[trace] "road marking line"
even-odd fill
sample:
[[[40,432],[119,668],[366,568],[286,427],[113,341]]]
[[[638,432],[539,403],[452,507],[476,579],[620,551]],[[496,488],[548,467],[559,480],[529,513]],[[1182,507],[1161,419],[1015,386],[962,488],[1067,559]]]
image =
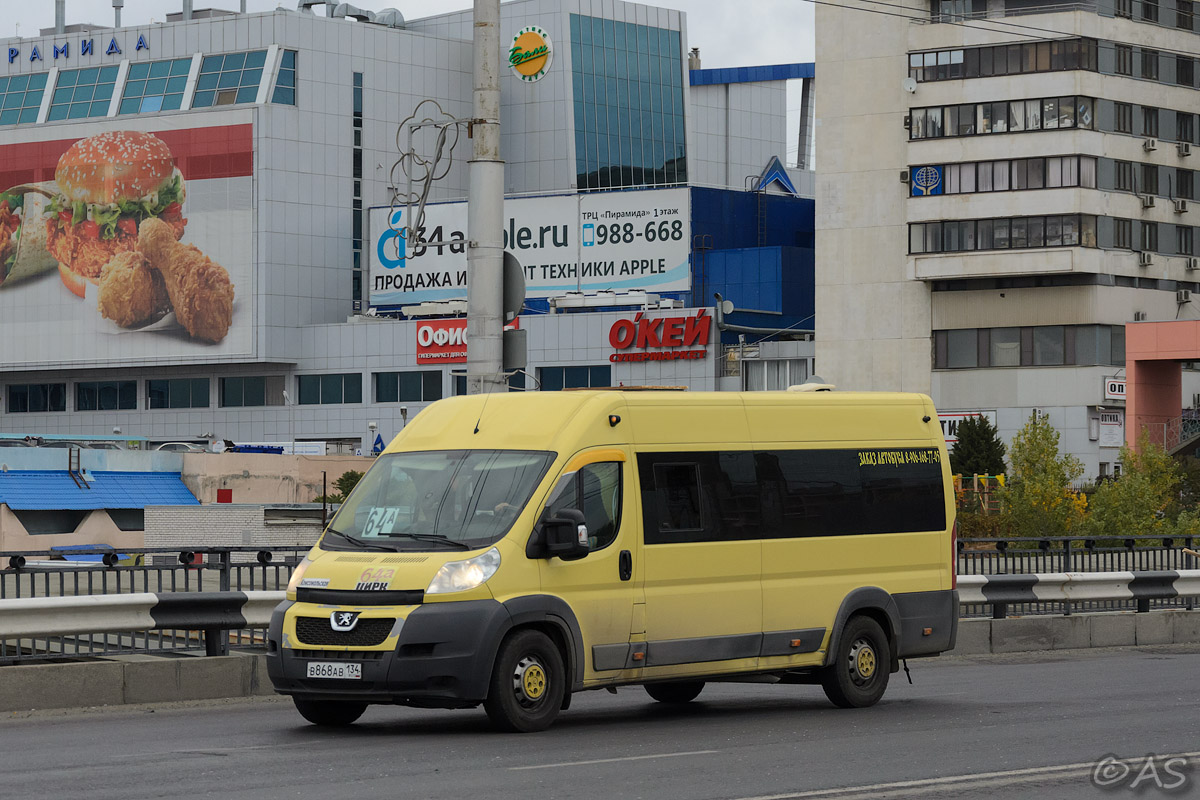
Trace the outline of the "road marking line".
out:
[[[692,751],[645,755],[566,762],[550,764],[511,767],[507,768],[512,771],[518,771],[576,766],[642,760],[709,754],[720,752],[716,750],[702,750],[698,751]]]
[[[999,785],[1005,782],[1025,782],[1042,778],[1065,778],[1088,775],[1096,768],[1095,761],[994,772],[980,773],[849,787],[845,787],[779,794],[741,797],[733,800],[802,800],[806,798],[828,798],[846,796],[859,796],[870,793],[879,797],[881,792],[892,792],[898,794],[916,793],[945,786],[952,786],[956,788],[970,788],[974,785]],[[1194,752],[1157,755],[1157,759],[1183,758],[1188,760],[1200,758],[1200,751]],[[1140,761],[1144,755],[1120,760],[1124,763]]]

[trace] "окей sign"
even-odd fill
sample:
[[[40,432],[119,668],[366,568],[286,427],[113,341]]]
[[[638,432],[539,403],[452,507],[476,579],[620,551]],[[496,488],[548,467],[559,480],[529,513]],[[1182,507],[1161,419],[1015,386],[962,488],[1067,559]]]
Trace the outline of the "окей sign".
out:
[[[642,313],[638,313],[632,320],[624,319],[615,321],[609,330],[609,342],[617,351],[625,351],[635,347],[639,352],[618,352],[610,354],[610,362],[637,361],[656,361],[690,359],[702,359],[706,357],[712,318],[706,314],[706,309],[698,309],[695,316],[648,318]]]

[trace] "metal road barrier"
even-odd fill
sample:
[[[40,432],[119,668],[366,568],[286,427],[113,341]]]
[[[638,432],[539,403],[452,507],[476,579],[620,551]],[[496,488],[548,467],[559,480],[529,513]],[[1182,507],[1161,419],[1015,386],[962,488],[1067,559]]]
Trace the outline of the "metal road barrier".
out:
[[[285,599],[286,591],[194,593],[190,592],[21,598],[0,601],[0,639],[31,639],[76,635],[80,633],[99,634],[160,630],[203,632],[206,655],[222,655],[228,651],[224,631],[268,627],[273,609]]]
[[[1033,573],[1186,570],[1200,568],[1200,560],[1187,552],[1197,547],[1194,537],[1120,538],[1101,539],[1093,537],[1051,537],[1033,538],[1015,537],[1011,538],[959,538],[958,543],[958,566],[960,575]]]
[[[1122,607],[1142,612],[1151,611],[1152,601],[1162,601],[1191,610],[1200,592],[1200,570],[1180,571],[1167,571],[1087,573],[1074,572],[1004,575],[963,575],[958,578],[960,604],[965,607],[976,605],[991,605],[993,619],[1005,619],[1012,605],[1024,609],[1058,603],[1066,615],[1073,610],[1118,610]]]

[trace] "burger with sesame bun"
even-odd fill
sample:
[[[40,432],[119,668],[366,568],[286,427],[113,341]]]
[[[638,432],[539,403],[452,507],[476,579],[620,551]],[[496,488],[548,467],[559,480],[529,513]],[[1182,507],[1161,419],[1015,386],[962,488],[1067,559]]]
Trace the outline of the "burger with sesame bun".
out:
[[[60,193],[50,201],[47,210],[47,249],[58,261],[60,276],[67,287],[78,296],[84,297],[87,282],[97,283],[104,265],[119,253],[137,249],[139,224],[145,219],[157,218],[170,225],[177,239],[182,237],[186,222],[182,215],[182,204],[185,198],[184,181],[166,144],[154,135],[135,131],[111,131],[82,139],[74,143],[59,159],[54,177]]]

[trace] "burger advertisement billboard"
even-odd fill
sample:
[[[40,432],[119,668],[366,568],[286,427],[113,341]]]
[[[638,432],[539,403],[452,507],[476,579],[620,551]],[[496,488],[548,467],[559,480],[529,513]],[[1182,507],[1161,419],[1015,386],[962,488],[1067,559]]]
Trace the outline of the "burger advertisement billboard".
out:
[[[249,123],[153,132],[88,124],[59,129],[88,133],[79,137],[0,145],[0,360],[7,366],[101,365],[106,363],[211,361],[253,353],[251,290],[253,247],[253,132]]]

